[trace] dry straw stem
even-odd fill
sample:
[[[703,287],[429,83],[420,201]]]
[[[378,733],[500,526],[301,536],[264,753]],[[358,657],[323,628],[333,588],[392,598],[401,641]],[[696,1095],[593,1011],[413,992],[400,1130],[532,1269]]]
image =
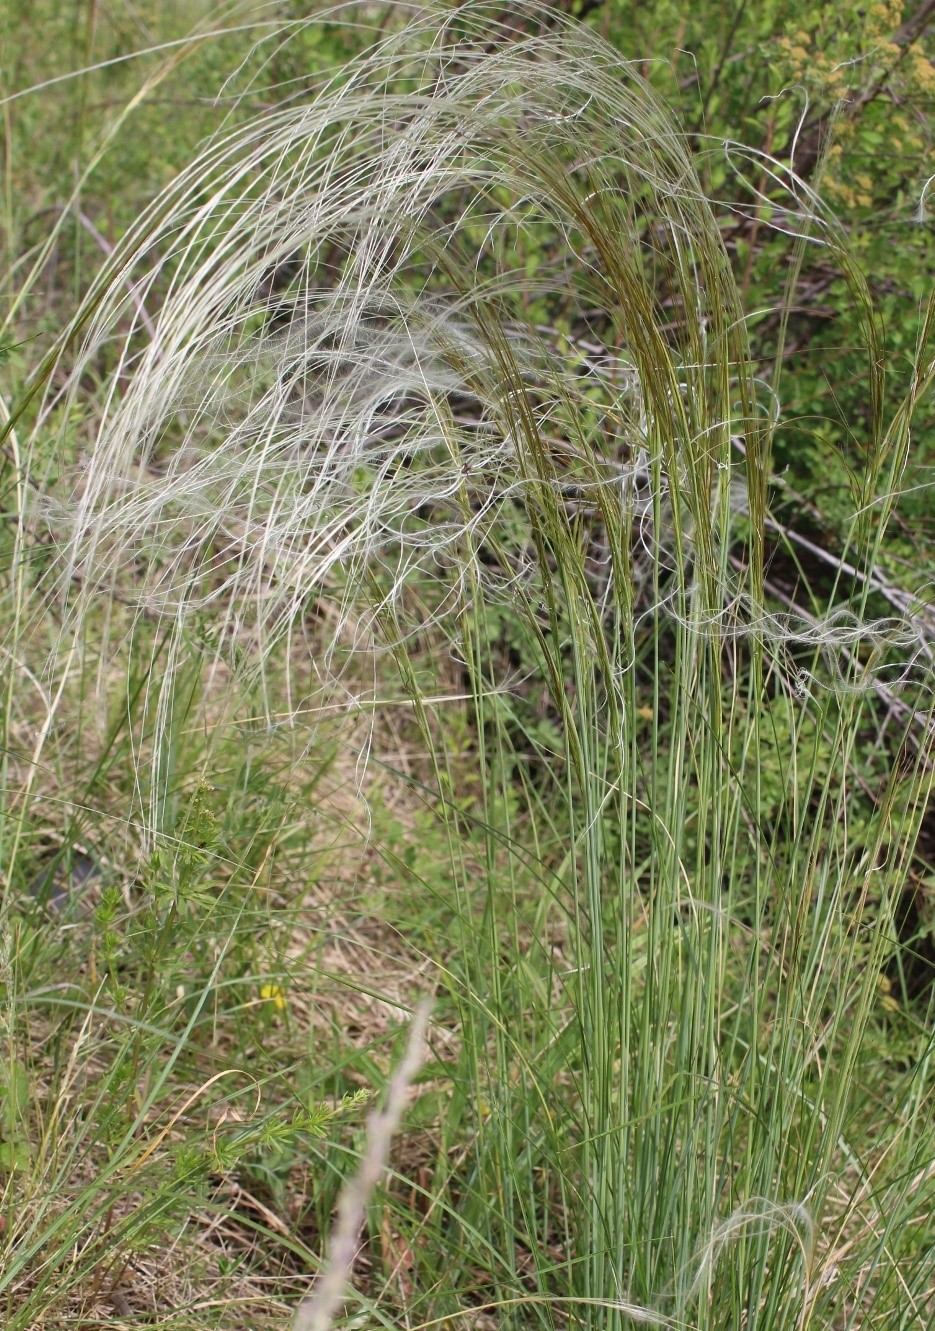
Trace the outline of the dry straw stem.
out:
[[[357,1252],[359,1233],[365,1217],[366,1207],[385,1170],[392,1138],[397,1130],[408,1099],[408,1091],[426,1056],[425,1038],[430,1010],[430,1002],[424,999],[415,1010],[404,1055],[390,1081],[384,1109],[371,1115],[368,1121],[364,1153],[357,1173],[344,1187],[339,1198],[336,1221],[330,1239],[327,1264],[317,1280],[314,1292],[299,1308],[295,1321],[295,1331],[328,1331],[340,1306],[352,1272]]]

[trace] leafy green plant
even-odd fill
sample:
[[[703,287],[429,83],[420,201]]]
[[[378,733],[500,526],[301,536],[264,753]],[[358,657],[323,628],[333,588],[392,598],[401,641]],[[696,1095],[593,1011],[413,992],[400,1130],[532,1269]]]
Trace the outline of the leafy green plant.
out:
[[[774,444],[779,469],[809,498],[812,520],[825,518],[828,544],[838,541],[844,514],[830,485],[860,469],[873,426],[867,422],[867,396],[860,341],[853,338],[850,288],[832,249],[811,242],[791,265],[786,236],[801,226],[796,204],[772,166],[774,158],[831,201],[871,290],[891,365],[894,408],[904,381],[896,365],[907,366],[914,354],[919,310],[928,301],[932,280],[927,211],[935,42],[931,5],[923,2],[804,6],[779,0],[758,4],[690,6],[658,0],[649,7],[610,2],[589,17],[659,88],[705,147],[701,168],[706,191],[731,210],[724,224],[725,243],[748,311],[752,354],[784,405]],[[923,487],[932,455],[932,412],[923,405],[916,424],[914,468]],[[758,168],[736,170],[735,150],[720,147],[725,141],[764,156]],[[785,310],[777,307],[778,284],[786,277]],[[926,539],[928,527],[903,516]]]
[[[20,1060],[12,1059],[5,1068],[0,1087],[0,1114],[2,1118],[2,1132],[0,1136],[0,1169],[7,1174],[29,1164],[32,1148],[29,1132],[28,1115],[30,1101],[29,1078],[28,1070]]]

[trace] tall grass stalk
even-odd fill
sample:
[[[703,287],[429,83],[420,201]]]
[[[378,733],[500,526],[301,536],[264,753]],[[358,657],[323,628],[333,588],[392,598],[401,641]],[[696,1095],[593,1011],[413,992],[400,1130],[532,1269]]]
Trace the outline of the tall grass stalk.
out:
[[[932,733],[928,644],[907,616],[880,613],[870,577],[900,482],[913,409],[933,380],[927,323],[902,411],[885,420],[882,392],[869,394],[865,471],[844,562],[822,607],[769,603],[765,544],[775,403],[755,376],[732,270],[689,143],[633,69],[586,29],[536,7],[472,4],[393,10],[380,42],[329,79],[215,138],[134,225],[75,320],[83,338],[64,403],[94,366],[107,363],[107,400],[75,489],[53,514],[70,532],[57,572],[71,626],[91,625],[102,588],[135,600],[140,643],[169,635],[144,699],[148,836],[156,846],[176,829],[174,760],[189,670],[245,681],[268,713],[300,712],[316,689],[353,691],[362,653],[409,698],[427,749],[409,785],[432,804],[448,848],[431,875],[397,862],[400,878],[441,903],[450,937],[431,949],[456,1037],[432,1174],[381,1203],[407,1237],[409,1324],[428,1326],[489,1311],[501,1326],[922,1327],[932,1312],[929,1036],[870,1116],[863,1090],[880,1037],[880,992],[933,771],[914,719],[866,817],[852,814],[877,722],[877,682],[901,691]],[[804,186],[771,162],[795,244],[821,244],[852,282],[874,383],[879,374],[868,293],[833,220]],[[432,676],[455,673],[471,695],[469,758],[431,708]],[[35,430],[52,429],[64,402],[49,388]],[[154,339],[138,312],[164,290]],[[313,609],[321,620],[314,662],[303,647]]]

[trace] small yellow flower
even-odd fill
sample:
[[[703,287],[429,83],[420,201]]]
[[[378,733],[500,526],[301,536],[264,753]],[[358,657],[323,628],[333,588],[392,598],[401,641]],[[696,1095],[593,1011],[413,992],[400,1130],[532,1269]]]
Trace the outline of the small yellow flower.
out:
[[[278,984],[270,983],[266,983],[261,986],[259,991],[261,999],[272,1004],[275,1009],[281,1012],[286,1010],[287,1006],[286,996],[284,991]]]

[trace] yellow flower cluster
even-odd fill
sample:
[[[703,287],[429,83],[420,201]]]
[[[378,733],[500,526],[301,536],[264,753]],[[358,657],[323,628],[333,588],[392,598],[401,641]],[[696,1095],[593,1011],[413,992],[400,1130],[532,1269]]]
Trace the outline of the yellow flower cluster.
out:
[[[917,44],[905,50],[892,40],[904,20],[904,0],[879,0],[866,6],[849,0],[838,6],[818,5],[798,18],[774,44],[783,83],[805,86],[813,108],[842,109],[885,81],[903,103],[935,93],[935,65]],[[822,186],[829,199],[844,209],[872,207],[874,181],[868,173],[848,168],[848,153],[858,146],[859,126],[846,113],[838,116],[834,128],[835,142],[827,153]],[[923,152],[925,145],[913,118],[900,108],[890,114],[888,129],[902,153]]]
[[[919,47],[913,47],[908,51],[906,59],[908,75],[921,93],[929,95],[935,93],[935,65]]]
[[[804,85],[825,99],[835,100],[856,94],[885,75],[900,61],[902,50],[891,39],[903,20],[903,0],[881,0],[864,8],[851,1],[850,6],[819,6],[775,42],[787,78]]]
[[[276,1011],[283,1012],[288,1007],[285,993],[280,985],[272,983],[266,983],[260,986],[259,994],[261,999],[272,1006]]]

